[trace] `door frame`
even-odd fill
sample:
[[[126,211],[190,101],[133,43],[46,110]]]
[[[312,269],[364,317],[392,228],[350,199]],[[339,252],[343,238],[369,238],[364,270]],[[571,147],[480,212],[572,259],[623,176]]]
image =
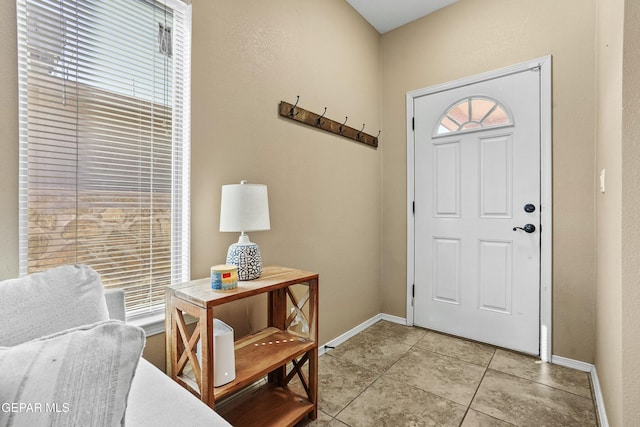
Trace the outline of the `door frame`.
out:
[[[415,161],[413,119],[414,115],[414,99],[420,97],[529,70],[539,68],[540,77],[540,149],[541,221],[540,243],[541,247],[540,260],[540,358],[546,362],[551,361],[552,351],[552,94],[551,55],[538,58],[496,70],[408,92],[406,96],[407,174],[407,281],[406,320],[408,325],[414,325],[413,298],[415,278],[415,219],[413,209],[415,190]]]

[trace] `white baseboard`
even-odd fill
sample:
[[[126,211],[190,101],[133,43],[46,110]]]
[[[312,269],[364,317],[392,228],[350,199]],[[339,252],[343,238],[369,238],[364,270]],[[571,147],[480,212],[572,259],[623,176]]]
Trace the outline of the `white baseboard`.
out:
[[[598,414],[601,427],[609,427],[608,421],[605,408],[604,400],[598,377],[595,365],[591,372],[591,378],[593,386],[593,391],[595,396]]]
[[[327,349],[334,348],[341,344],[350,338],[354,336],[368,327],[376,323],[382,319],[382,315],[379,314],[369,319],[357,326],[346,332],[334,339],[318,347],[318,354],[319,356],[325,353]]]
[[[391,322],[406,325],[406,319],[399,317],[381,313],[376,315],[339,336],[323,345],[319,346],[318,351],[319,356],[325,353],[327,349],[334,348],[336,347],[365,329],[381,320],[385,320]]]
[[[593,388],[593,392],[596,402],[596,407],[601,427],[609,427],[608,421],[605,408],[603,396],[598,377],[596,367],[592,364],[563,357],[553,355],[551,359],[551,363],[590,373],[591,381]]]
[[[551,363],[554,364],[590,373],[594,367],[592,364],[567,358],[560,356],[552,355],[551,359]]]
[[[407,325],[407,321],[406,318],[402,318],[400,317],[382,313],[381,316],[381,320],[383,320],[403,325]]]

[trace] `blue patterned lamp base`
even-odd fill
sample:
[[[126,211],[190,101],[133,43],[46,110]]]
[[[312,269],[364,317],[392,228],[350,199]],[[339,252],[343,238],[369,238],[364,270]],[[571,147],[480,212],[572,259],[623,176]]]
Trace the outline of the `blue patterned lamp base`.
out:
[[[260,248],[257,244],[251,242],[247,244],[234,243],[229,247],[227,255],[226,264],[236,265],[238,268],[238,280],[243,281],[252,280],[260,277],[262,270],[262,264]]]

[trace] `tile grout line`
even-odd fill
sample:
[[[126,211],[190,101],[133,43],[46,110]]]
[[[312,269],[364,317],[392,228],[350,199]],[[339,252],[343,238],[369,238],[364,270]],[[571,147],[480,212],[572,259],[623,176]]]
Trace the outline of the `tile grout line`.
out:
[[[592,401],[594,405],[594,411],[597,424],[598,422],[597,410],[595,408],[595,402],[593,399],[583,396],[564,390],[536,381],[513,374],[506,372],[487,366],[487,370],[485,371],[491,370],[497,373],[533,384],[549,388],[559,392],[569,394],[576,397]],[[489,414],[486,414],[481,411],[477,411],[479,412],[503,422],[513,425],[511,422],[501,419]],[[484,381],[484,375],[483,378]]]
[[[563,389],[557,386],[551,385],[522,376],[516,374],[493,368],[491,369],[502,374],[506,375],[535,384],[550,388],[557,391],[570,394],[577,397],[593,401],[595,405],[595,402],[593,396],[587,397],[574,392]],[[590,393],[592,396],[591,387],[590,387]]]
[[[409,346],[409,348],[404,352],[388,367],[381,372],[380,373],[376,373],[377,375],[374,380],[352,399],[347,403],[337,412],[335,416],[332,416],[332,419],[336,420],[348,426],[350,425],[337,418],[343,411],[357,399],[375,383],[381,378],[404,356],[412,350],[419,340],[417,340],[413,345]],[[341,360],[347,361],[365,369],[370,369],[359,365],[350,360],[342,359],[340,356],[336,355],[334,357]],[[393,380],[404,384],[409,387],[411,386],[399,380]]]
[[[347,423],[337,418],[343,411],[357,399],[375,383],[383,374],[379,374],[374,380],[352,399],[344,405],[344,407],[338,411],[334,417],[331,417],[334,419],[348,426],[350,425]]]
[[[589,384],[589,391],[590,397],[587,397],[578,393],[560,388],[562,386],[551,385],[516,374],[502,370],[493,368],[494,371],[509,375],[513,377],[521,379],[567,393],[587,399],[590,399],[596,404],[593,394],[593,387],[591,381],[591,377],[589,373],[572,367],[559,365],[549,362],[544,362],[540,359],[538,359],[534,356],[505,348],[496,347],[497,350],[539,360],[542,363],[547,364],[550,366],[558,367],[572,371],[581,372],[587,376]],[[549,374],[550,377],[553,377],[553,374]]]
[[[436,355],[447,357],[470,365],[483,366],[464,360],[452,355],[439,352],[432,349],[418,346],[422,338],[428,334],[431,330],[425,330],[427,331],[421,339],[417,340],[403,356],[410,351],[415,348],[423,351],[427,351]],[[460,422],[460,427],[462,424],[470,408],[470,406],[481,384],[496,351],[496,347],[493,347],[493,354],[485,367],[484,365],[484,373],[469,403],[466,407],[465,412]],[[427,390],[407,384],[402,381],[389,378],[395,381],[403,383],[408,387],[414,387],[417,389],[457,405],[466,406],[448,398]],[[387,371],[391,368],[390,366]]]
[[[547,387],[560,392],[569,394],[573,396],[582,398],[583,399],[590,400],[594,402],[593,397],[588,397],[566,390],[547,384],[517,375],[509,372],[505,372],[498,369],[490,369],[493,371],[515,378],[545,387]]]
[[[428,348],[422,347],[417,347],[415,348],[433,353],[437,355],[446,357],[457,360],[457,361],[476,366],[487,368],[487,366],[486,366],[463,359],[457,356],[437,351]],[[489,362],[489,364],[493,357],[493,355],[492,354],[492,357]],[[494,351],[495,353],[495,348]]]
[[[465,413],[461,421],[460,422],[459,426],[461,426],[465,419],[471,408],[470,408],[486,375],[492,360],[495,355],[496,351],[494,347],[494,351],[491,357],[491,358],[485,367],[482,378],[481,379],[478,383],[476,390],[475,390],[473,395],[467,406]]]
[[[419,339],[406,350],[402,355],[383,371],[379,373],[377,377],[355,397],[350,401],[332,418],[342,422],[343,422],[336,417],[366,391],[370,387],[383,376],[403,357],[413,349],[418,349],[424,351],[428,351],[434,354],[454,359],[467,364],[478,366],[483,366],[465,360],[450,354],[442,353],[429,348],[418,346],[422,338],[429,333],[428,329],[421,339]],[[496,353],[497,347],[492,347],[493,351],[491,357],[484,368],[483,375],[468,405],[466,406],[465,413],[461,420],[461,425],[464,420],[476,395],[483,380]],[[419,390],[464,407],[465,405],[461,405],[457,402],[434,393],[417,387]],[[407,387],[415,387],[399,380],[389,377],[385,377],[389,379],[403,384]],[[368,369],[352,361],[348,361],[363,368]],[[332,356],[339,359],[344,360],[338,356]]]
[[[350,427],[350,425],[343,421],[337,418],[344,410],[358,398],[376,382],[384,373],[376,373],[377,375],[374,380],[352,399],[347,402],[336,414],[335,416],[331,416],[333,419],[338,421],[341,423],[346,425]],[[343,359],[339,356],[332,356],[339,360],[346,361],[355,365],[361,368],[370,370],[369,368],[365,368],[349,360]],[[397,362],[397,361],[393,363],[395,364]]]
[[[593,400],[595,406],[595,400],[593,397],[593,391],[590,376],[589,379],[589,390],[591,397],[587,397],[576,392],[564,389],[559,386],[547,384],[539,381],[533,380],[524,376],[504,371],[499,369],[491,368],[493,371],[499,372],[534,383],[548,387],[580,397]],[[536,358],[533,356],[508,349],[493,346],[493,353],[488,365],[486,365],[485,370],[488,370],[491,363],[498,350],[505,352],[513,353],[527,357]],[[422,347],[416,347],[429,352],[452,358],[460,361],[478,366],[483,366],[460,358],[454,355],[440,352],[433,349]],[[437,331],[433,331],[437,334],[448,336],[450,335],[441,333]],[[574,370],[580,372],[582,371],[569,367],[564,367],[567,369]],[[475,342],[475,341],[462,338],[461,339],[467,342]],[[547,362],[541,362],[543,363],[547,363],[553,366],[557,365]],[[587,372],[583,372],[588,376],[589,376]],[[455,336],[451,336],[452,338],[456,338]]]

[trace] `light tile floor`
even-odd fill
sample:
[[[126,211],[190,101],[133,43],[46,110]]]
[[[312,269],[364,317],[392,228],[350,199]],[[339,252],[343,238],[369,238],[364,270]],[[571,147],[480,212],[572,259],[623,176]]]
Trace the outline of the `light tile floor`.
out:
[[[299,426],[357,427],[362,426],[523,426],[598,426],[588,373],[549,364],[524,355],[419,328],[408,327],[385,321],[380,321],[319,358],[319,416],[315,422],[301,422]]]

